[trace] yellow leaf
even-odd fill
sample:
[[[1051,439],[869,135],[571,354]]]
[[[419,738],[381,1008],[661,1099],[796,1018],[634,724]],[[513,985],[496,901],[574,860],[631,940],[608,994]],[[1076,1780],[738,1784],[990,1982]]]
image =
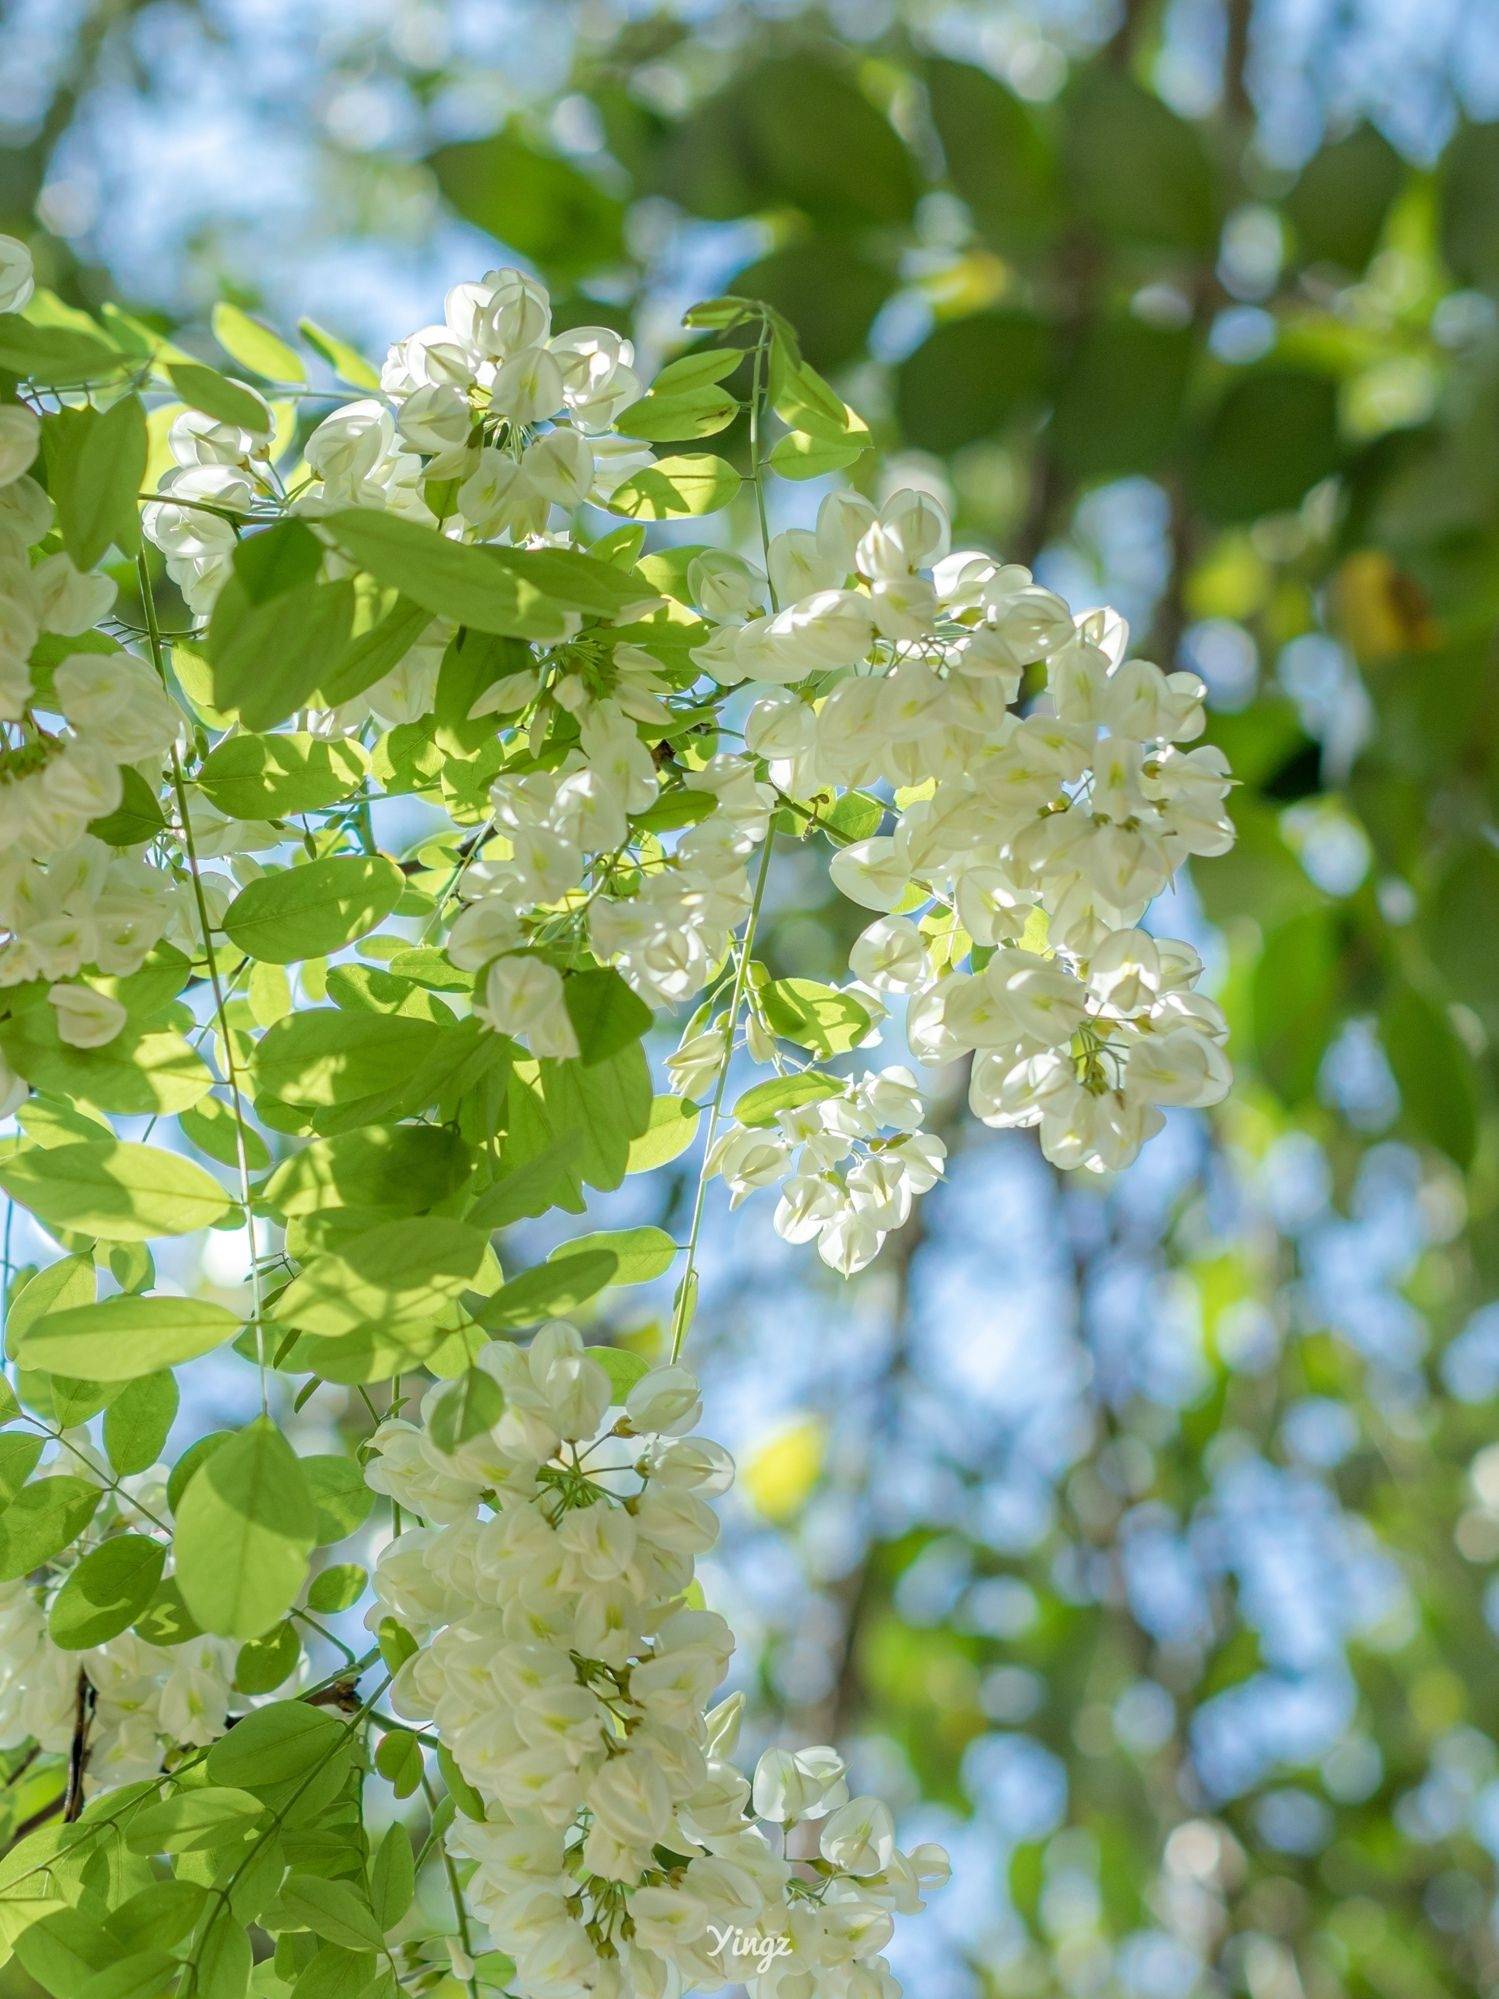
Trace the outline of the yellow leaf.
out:
[[[802,1509],[815,1486],[824,1461],[825,1435],[822,1423],[814,1417],[801,1417],[786,1423],[753,1448],[741,1467],[740,1484],[764,1518],[780,1523],[788,1522]]]

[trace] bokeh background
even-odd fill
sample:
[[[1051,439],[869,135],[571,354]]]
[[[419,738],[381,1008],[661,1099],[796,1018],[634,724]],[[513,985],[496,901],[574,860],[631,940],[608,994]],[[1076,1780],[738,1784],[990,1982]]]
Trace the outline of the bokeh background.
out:
[[[693,298],[729,289],[771,298],[878,431],[891,484],[923,483],[949,499],[960,534],[1030,564],[1077,603],[1117,603],[1149,657],[1200,671],[1237,776],[1238,845],[1157,910],[1158,926],[1198,942],[1232,1022],[1238,1088],[1215,1114],[1177,1114],[1136,1167],[1109,1183],[1060,1181],[1024,1134],[989,1134],[944,1104],[952,1175],[850,1288],[775,1239],[759,1201],[718,1222],[695,1347],[710,1384],[710,1421],[744,1466],[708,1595],[737,1622],[758,1737],[837,1738],[916,1835],[951,1846],[956,1879],[901,1939],[901,1969],[916,1999],[1424,1999],[1494,1990],[1499,1839],[1499,1238],[1494,1047],[1499,1028],[1499,0],[853,0],[831,7],[486,0],[10,0],[0,18],[0,228],[34,238],[45,278],[78,304],[114,295],[194,341],[221,292],[288,329],[304,313],[369,350],[437,316],[444,287],[500,261],[530,261],[554,284],[560,319],[629,323],[658,360]],[[841,974],[849,935],[794,860],[781,875],[767,956]],[[651,1346],[650,1305],[624,1309],[608,1333]]]

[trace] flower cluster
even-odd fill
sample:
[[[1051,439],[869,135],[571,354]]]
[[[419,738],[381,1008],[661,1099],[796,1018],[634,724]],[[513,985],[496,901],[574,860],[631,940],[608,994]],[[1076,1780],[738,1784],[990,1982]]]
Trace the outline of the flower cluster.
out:
[[[78,1649],[57,1644],[49,1631],[49,1612],[72,1572],[71,1562],[60,1559],[41,1578],[0,1583],[0,1751],[32,1744],[47,1754],[67,1754],[79,1731],[81,1697],[87,1701],[83,1787],[88,1794],[156,1776],[172,1750],[209,1745],[225,1732],[234,1703],[233,1680],[237,1647],[223,1639],[197,1634],[173,1645],[159,1645],[127,1629],[103,1642]],[[156,1539],[161,1522],[138,1508],[136,1498],[160,1499],[163,1482],[159,1471],[123,1480],[104,1516],[107,1525]],[[108,1483],[108,1475],[82,1429],[70,1435],[68,1457],[56,1456],[42,1472],[72,1470]]]
[[[82,1650],[60,1649],[48,1635],[44,1600],[32,1586],[18,1582],[0,1585],[0,1750],[33,1743],[45,1753],[68,1753],[77,1728],[80,1675],[86,1680],[91,1700],[84,1788],[91,1792],[156,1777],[168,1751],[180,1746],[206,1746],[223,1734],[232,1704],[233,1645],[202,1635],[169,1648],[153,1644],[128,1631],[102,1644]]]
[[[694,577],[703,616],[717,625],[695,658],[720,681],[754,688],[745,734],[780,794],[811,819],[826,800],[857,790],[884,826],[844,844],[830,862],[833,882],[850,901],[879,913],[852,948],[853,988],[876,1019],[899,1004],[910,1051],[925,1065],[973,1056],[971,1102],[986,1123],[1039,1125],[1043,1150],[1058,1164],[1104,1170],[1126,1164],[1162,1122],[1160,1106],[1213,1104],[1228,1088],[1222,1014],[1191,987],[1202,968],[1190,946],[1149,936],[1137,926],[1186,856],[1220,854],[1234,837],[1223,805],[1231,780],[1218,750],[1182,748],[1204,730],[1202,682],[1127,656],[1128,629],[1108,611],[1075,616],[1024,569],[950,549],[946,514],[927,494],[901,491],[880,512],[856,494],[834,493],[822,503],[815,530],[788,529],[770,542],[768,574],[716,562]],[[798,1169],[778,1219],[813,1234],[827,1215],[850,1211]],[[765,1137],[733,1131],[721,1151],[738,1188],[778,1178]],[[840,1219],[831,1261],[842,1262],[844,1236],[870,1234]]]
[[[473,1866],[466,1896],[516,1966],[516,1989],[528,1999],[562,1999],[571,1994],[665,1996],[745,1980],[767,1999],[878,1999],[898,1991],[880,1955],[896,1914],[915,1910],[948,1870],[940,1848],[897,1849],[888,1810],[874,1798],[849,1798],[842,1764],[832,1748],[766,1752],[750,1783],[732,1763],[742,1699],[709,1705],[733,1649],[723,1618],[694,1605],[694,1559],[712,1547],[718,1527],[709,1501],[729,1486],[733,1465],[720,1447],[691,1433],[701,1411],[696,1382],[680,1365],[645,1372],[621,1399],[573,1327],[553,1321],[524,1350],[499,1342],[479,1358],[504,1404],[477,1433],[441,1444],[450,1385],[430,1389],[417,1422],[390,1419],[375,1433],[368,1483],[429,1524],[402,1532],[379,1556],[372,1624],[393,1616],[418,1644],[392,1687],[392,1705],[409,1720],[433,1723],[483,1810],[457,1819],[446,1835],[450,1853]]]
[[[809,1101],[776,1111],[769,1126],[735,1125],[717,1141],[708,1163],[728,1184],[733,1207],[755,1188],[779,1184],[781,1192],[773,1223],[778,1234],[792,1244],[816,1240],[822,1260],[847,1277],[874,1260],[888,1232],[905,1224],[914,1199],[930,1190],[942,1174],[947,1149],[940,1138],[921,1129],[927,1107],[911,1070],[894,1066],[856,1078],[843,1087],[817,1084]]]
[[[80,571],[64,550],[32,555],[54,526],[54,503],[30,472],[40,448],[41,423],[30,407],[11,403],[0,409],[0,987],[48,980],[62,1038],[84,1048],[114,1037],[126,1016],[115,1001],[74,980],[89,968],[118,977],[136,971],[170,922],[170,877],[88,835],[89,826],[121,806],[126,768],[146,760],[153,779],[181,724],[176,708],[147,665],[95,631],[115,603],[116,587],[107,577]],[[25,247],[6,238],[0,245],[0,300],[9,312],[26,303],[34,287]],[[25,1087],[8,1081],[1,1100],[8,1111]]]

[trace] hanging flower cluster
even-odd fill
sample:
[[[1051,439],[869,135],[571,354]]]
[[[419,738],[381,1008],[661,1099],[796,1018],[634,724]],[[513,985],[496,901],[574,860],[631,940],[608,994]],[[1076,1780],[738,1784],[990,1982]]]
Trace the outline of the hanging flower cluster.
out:
[[[419,1643],[391,1690],[395,1708],[413,1722],[435,1722],[483,1814],[454,1820],[448,1850],[473,1865],[468,1900],[516,1966],[516,1989],[537,1999],[579,1992],[638,1999],[746,1981],[756,1993],[880,1999],[898,1990],[881,1956],[895,1915],[920,1909],[924,1891],[947,1878],[947,1857],[935,1846],[900,1852],[886,1806],[848,1793],[842,1762],[831,1747],[766,1751],[749,1782],[732,1763],[743,1697],[708,1706],[734,1648],[723,1618],[690,1605],[695,1563],[718,1535],[710,1502],[730,1485],[733,1464],[718,1445],[691,1433],[702,1411],[696,1380],[679,1364],[645,1372],[621,1399],[573,1326],[551,1322],[525,1350],[492,1345],[479,1360],[503,1413],[459,1443],[437,1442],[451,1388],[429,1389],[417,1422],[389,1420],[374,1434],[368,1482],[429,1525],[404,1531],[379,1558],[372,1626],[389,1614]]]
[[[0,1586],[0,1750],[19,1749],[32,1742],[43,1752],[67,1754],[77,1726],[81,1675],[90,1712],[90,1756],[82,1780],[88,1793],[149,1779],[161,1769],[164,1757],[179,1745],[205,1746],[223,1735],[232,1706],[234,1648],[222,1640],[201,1635],[178,1646],[164,1647],[127,1631],[99,1646],[64,1650],[47,1631],[47,1595],[19,1582]]]

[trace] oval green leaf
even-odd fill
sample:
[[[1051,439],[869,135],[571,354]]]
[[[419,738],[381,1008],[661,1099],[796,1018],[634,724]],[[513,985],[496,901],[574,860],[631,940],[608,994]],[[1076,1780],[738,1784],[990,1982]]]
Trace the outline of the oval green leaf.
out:
[[[286,964],[333,953],[374,929],[395,907],[404,889],[404,877],[396,863],[381,855],[336,855],[254,879],[235,898],[224,916],[223,929],[233,943],[248,955],[263,962]]]

